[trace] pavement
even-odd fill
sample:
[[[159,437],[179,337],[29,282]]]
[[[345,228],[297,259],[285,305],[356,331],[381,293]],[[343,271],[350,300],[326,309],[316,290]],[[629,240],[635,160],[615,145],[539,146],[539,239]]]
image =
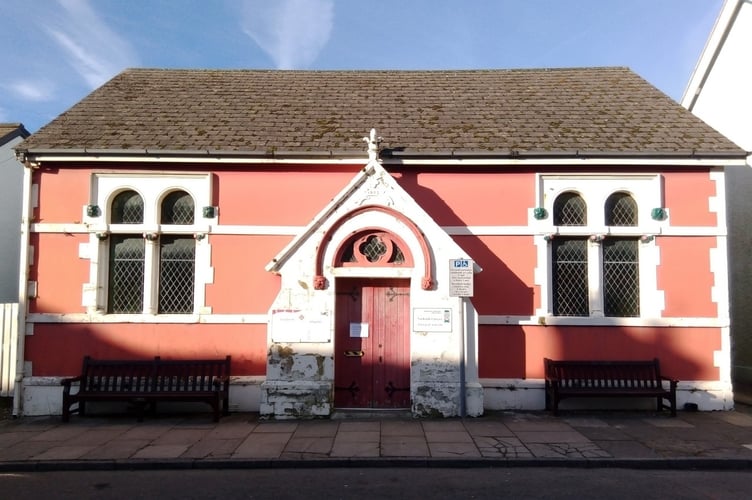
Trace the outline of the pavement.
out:
[[[69,470],[266,468],[279,467],[555,467],[612,467],[670,469],[752,469],[752,407],[738,404],[735,410],[724,412],[679,412],[678,417],[642,411],[562,412],[557,417],[545,412],[490,412],[479,418],[419,419],[373,415],[316,420],[261,421],[255,413],[234,413],[214,423],[208,413],[149,416],[140,424],[132,415],[72,417],[70,423],[62,423],[60,417],[28,417],[0,420],[0,472]]]

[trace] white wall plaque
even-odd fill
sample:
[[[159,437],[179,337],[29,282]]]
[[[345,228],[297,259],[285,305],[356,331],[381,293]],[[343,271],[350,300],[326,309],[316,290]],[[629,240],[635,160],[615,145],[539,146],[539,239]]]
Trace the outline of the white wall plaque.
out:
[[[273,310],[271,313],[271,336],[273,342],[289,343],[308,342],[331,342],[329,316],[325,313],[306,312],[298,309],[286,309],[284,310]]]
[[[432,332],[452,332],[451,313],[451,309],[447,308],[415,308],[413,311],[413,331]]]

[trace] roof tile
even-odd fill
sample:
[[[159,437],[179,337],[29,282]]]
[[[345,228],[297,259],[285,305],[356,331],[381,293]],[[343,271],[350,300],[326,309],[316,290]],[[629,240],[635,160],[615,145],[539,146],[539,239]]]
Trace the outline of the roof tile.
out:
[[[384,150],[402,154],[515,152],[521,154],[588,152],[644,155],[653,153],[682,155],[692,153],[744,155],[741,149],[627,68],[578,68],[568,69],[437,71],[304,71],[131,69],[124,71],[27,139],[21,148],[30,151],[72,149],[174,151],[192,152],[202,150],[257,154],[261,151],[299,153],[310,151],[344,156],[365,149],[361,138],[376,127]]]

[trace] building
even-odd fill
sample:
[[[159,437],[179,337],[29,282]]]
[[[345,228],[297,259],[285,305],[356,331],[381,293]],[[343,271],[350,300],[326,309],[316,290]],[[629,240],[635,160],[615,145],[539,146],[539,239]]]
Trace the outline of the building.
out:
[[[83,355],[106,358],[233,356],[232,408],[275,418],[327,417],[337,409],[410,409],[415,416],[481,415],[485,409],[538,409],[543,407],[543,358],[617,359],[660,358],[663,370],[681,381],[678,403],[696,403],[700,409],[731,409],[724,167],[744,165],[744,151],[626,68],[486,71],[221,71],[131,69],[120,74],[26,140],[17,150],[28,169],[31,214],[23,393],[15,399],[24,414],[56,413],[60,405],[59,377],[77,373]]]
[[[704,50],[689,82],[681,103],[686,108],[728,137],[748,152],[752,151],[752,95],[748,83],[752,78],[752,67],[748,60],[749,48],[752,44],[752,3],[742,0],[727,0],[724,4]],[[752,402],[752,338],[749,334],[752,328],[752,313],[748,306],[752,298],[752,258],[749,254],[749,249],[752,244],[752,205],[749,194],[752,190],[752,168],[729,168],[726,173],[727,207],[728,212],[730,267],[733,379],[736,397],[747,402]],[[748,156],[747,161],[748,167],[752,165],[752,157]]]
[[[23,166],[16,160],[15,153],[13,148],[23,141],[30,134],[21,123],[0,123],[0,163],[3,175],[2,194],[0,204],[0,227],[6,236],[0,240],[0,255],[2,259],[0,265],[0,303],[18,302],[18,294],[19,258],[20,237],[9,237],[9,235],[19,234],[19,230],[21,223],[21,193],[23,173]]]

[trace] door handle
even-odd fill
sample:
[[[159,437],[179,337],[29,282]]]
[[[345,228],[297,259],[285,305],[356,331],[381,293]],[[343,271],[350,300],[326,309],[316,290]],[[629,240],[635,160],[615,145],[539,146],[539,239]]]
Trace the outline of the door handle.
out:
[[[363,357],[364,355],[364,351],[360,350],[348,350],[344,351],[344,356],[347,357]]]

